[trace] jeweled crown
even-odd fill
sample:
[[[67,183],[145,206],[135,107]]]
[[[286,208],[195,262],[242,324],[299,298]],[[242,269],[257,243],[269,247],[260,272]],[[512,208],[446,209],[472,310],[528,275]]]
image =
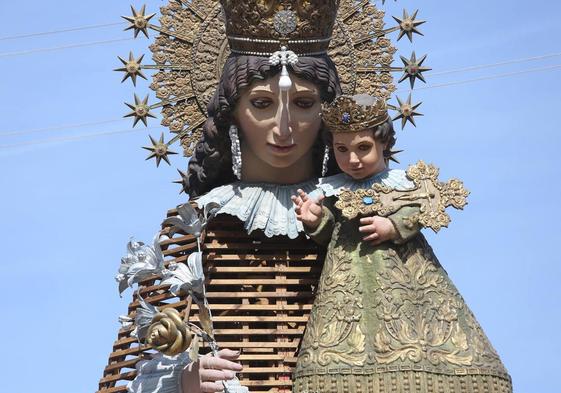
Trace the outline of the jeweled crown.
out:
[[[283,46],[298,55],[313,55],[326,53],[328,48],[336,18],[339,0],[290,0],[221,0],[226,20],[226,31],[231,51],[235,53],[267,56],[277,51]]]
[[[376,98],[365,94],[361,94],[352,96],[343,95],[336,98],[332,103],[323,105],[322,112],[322,118],[325,124],[331,132],[356,132],[375,127],[387,121],[389,117],[385,100]]]

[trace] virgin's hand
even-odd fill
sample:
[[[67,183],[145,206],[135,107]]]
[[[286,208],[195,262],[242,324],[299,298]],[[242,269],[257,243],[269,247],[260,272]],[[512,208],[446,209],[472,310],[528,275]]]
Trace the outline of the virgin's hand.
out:
[[[316,228],[321,221],[322,215],[322,206],[321,204],[324,197],[322,194],[318,199],[318,201],[314,201],[305,191],[298,189],[298,196],[292,196],[291,198],[295,206],[295,212],[298,220],[302,222],[305,225],[311,228]]]
[[[182,389],[183,393],[194,393],[221,392],[225,389],[221,381],[233,379],[236,372],[242,371],[242,367],[239,363],[233,362],[239,357],[239,353],[228,349],[224,349],[218,352],[218,356],[207,355],[203,356],[196,362],[191,363],[184,371],[182,377]]]
[[[388,218],[377,216],[360,218],[360,223],[359,232],[367,234],[363,239],[363,241],[370,242],[374,245],[378,245],[386,241],[399,239],[399,235],[392,222]]]

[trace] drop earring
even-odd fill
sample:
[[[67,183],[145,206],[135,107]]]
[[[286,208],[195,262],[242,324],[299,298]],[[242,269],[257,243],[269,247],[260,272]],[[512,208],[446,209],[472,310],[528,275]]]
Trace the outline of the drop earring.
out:
[[[321,171],[322,177],[325,176],[326,176],[328,170],[328,166],[330,149],[328,145],[325,146],[323,161],[322,166],[322,173]]]
[[[241,150],[239,138],[238,133],[238,129],[236,125],[231,125],[229,131],[229,136],[231,140],[232,169],[234,174],[238,180],[241,180],[241,171],[242,165]]]

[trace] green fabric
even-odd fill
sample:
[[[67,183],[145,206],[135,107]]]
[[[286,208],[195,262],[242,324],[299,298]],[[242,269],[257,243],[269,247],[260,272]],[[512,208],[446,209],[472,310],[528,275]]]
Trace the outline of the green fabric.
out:
[[[322,387],[312,385],[319,375],[374,375],[397,372],[401,370],[420,370],[424,373],[443,374],[452,376],[465,374],[497,376],[510,387],[510,379],[499,358],[464,301],[442,267],[413,220],[408,219],[419,211],[413,207],[403,208],[389,217],[401,237],[395,242],[388,241],[376,246],[362,240],[364,234],[359,231],[359,218],[348,220],[341,216],[339,210],[332,208],[333,201],[329,198],[324,205],[324,215],[320,224],[309,236],[323,244],[331,236],[314,304],[300,350],[295,373],[295,393],[298,386],[306,386],[306,391],[321,391]],[[371,391],[372,387],[362,386],[363,392]],[[481,391],[490,386],[480,385]]]

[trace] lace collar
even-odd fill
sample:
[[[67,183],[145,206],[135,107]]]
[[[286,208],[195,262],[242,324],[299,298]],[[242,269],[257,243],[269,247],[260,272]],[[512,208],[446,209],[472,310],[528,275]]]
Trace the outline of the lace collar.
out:
[[[397,169],[387,169],[371,177],[364,179],[357,180],[346,174],[342,173],[332,176],[324,178],[320,178],[318,181],[317,187],[324,193],[326,197],[335,196],[339,194],[343,188],[353,190],[370,188],[374,183],[381,183],[396,189],[401,190],[415,188],[414,183],[407,178],[405,171]]]
[[[297,194],[297,188],[310,193],[316,189],[316,179],[311,181],[290,185],[282,185],[267,183],[259,183],[237,182],[215,188],[204,195],[195,200],[199,208],[203,208],[207,203],[214,202],[220,204],[219,214],[229,214],[242,220],[248,233],[258,229],[263,231],[268,238],[279,235],[285,235],[292,239],[296,238],[303,229],[302,223],[297,220],[291,196]]]

